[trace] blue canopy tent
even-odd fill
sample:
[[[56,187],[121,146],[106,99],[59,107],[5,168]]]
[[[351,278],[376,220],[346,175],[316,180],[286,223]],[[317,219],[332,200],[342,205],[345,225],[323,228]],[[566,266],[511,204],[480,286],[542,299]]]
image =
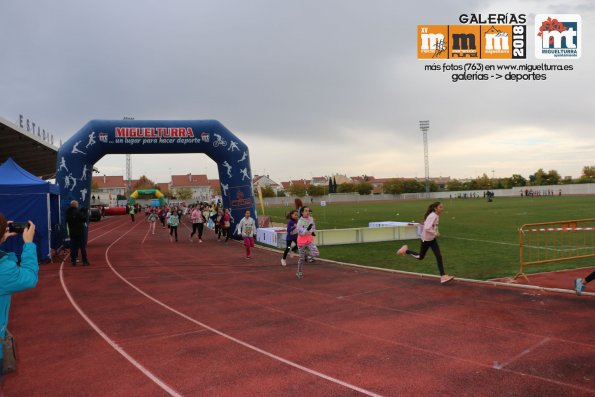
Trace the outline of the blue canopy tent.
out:
[[[59,191],[58,186],[45,181],[31,174],[17,164],[9,157],[0,167],[0,210],[8,220],[17,221],[32,221],[36,226],[35,241],[37,248],[39,261],[51,259],[50,253],[52,248],[51,235],[52,225],[59,225]],[[5,251],[13,252],[19,256],[22,251],[23,242],[21,237],[11,237],[0,248]]]

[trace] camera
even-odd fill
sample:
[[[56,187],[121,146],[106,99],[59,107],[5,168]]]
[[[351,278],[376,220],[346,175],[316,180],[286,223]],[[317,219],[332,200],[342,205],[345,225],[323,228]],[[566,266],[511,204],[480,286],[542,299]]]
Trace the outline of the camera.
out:
[[[12,233],[23,234],[24,230],[29,228],[31,223],[27,222],[13,222],[9,224],[8,225],[8,231]]]

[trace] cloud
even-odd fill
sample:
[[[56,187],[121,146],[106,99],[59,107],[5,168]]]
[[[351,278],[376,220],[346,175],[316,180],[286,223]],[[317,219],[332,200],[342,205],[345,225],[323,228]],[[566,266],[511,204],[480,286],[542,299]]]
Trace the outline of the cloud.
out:
[[[270,0],[176,1],[139,0],[87,3],[71,0],[51,3],[10,2],[3,6],[4,21],[0,28],[4,52],[0,105],[6,118],[14,120],[22,113],[65,141],[90,119],[119,119],[126,115],[141,119],[217,119],[250,145],[253,173],[266,172],[277,181],[338,173],[390,176],[424,176],[423,144],[418,121],[429,120],[430,173],[461,178],[493,170],[499,175],[528,174],[543,166],[578,177],[583,166],[592,161],[595,145],[592,130],[595,99],[589,89],[595,86],[595,60],[591,43],[595,42],[595,29],[583,29],[584,56],[578,61],[552,61],[547,64],[573,65],[573,71],[547,73],[547,80],[538,82],[482,81],[452,82],[447,72],[427,72],[423,67],[434,62],[416,60],[416,29],[418,24],[457,24],[461,13],[518,13],[555,12],[580,13],[586,27],[595,23],[595,7],[588,1],[491,1],[411,2],[347,0],[283,2]],[[171,157],[133,156],[133,177],[146,172],[151,179],[163,181],[172,173],[217,173],[213,162],[201,154]],[[122,173],[124,162],[119,156],[108,156],[99,163],[103,173]],[[527,63],[537,65],[530,48]],[[532,17],[526,23],[532,32]]]

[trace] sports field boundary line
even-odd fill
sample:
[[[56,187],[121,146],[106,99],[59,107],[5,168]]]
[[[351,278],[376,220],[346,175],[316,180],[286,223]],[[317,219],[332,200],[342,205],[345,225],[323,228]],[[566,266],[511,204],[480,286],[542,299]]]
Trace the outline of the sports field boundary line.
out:
[[[338,384],[367,395],[378,396],[377,394],[350,384],[330,376],[300,365],[291,361],[250,344],[209,326],[181,312],[152,296],[123,277],[112,265],[108,257],[108,250],[122,238],[122,237],[112,243],[106,250],[106,260],[109,266],[116,275],[138,292],[159,305],[188,320],[212,332],[229,339],[243,346],[256,351],[271,358],[279,360],[289,365],[335,383],[342,382]],[[543,381],[577,389],[591,391],[590,389],[585,389],[579,386],[558,381],[554,379],[544,378],[539,376],[521,372],[514,371],[503,367],[496,369],[509,372],[514,374],[538,379]],[[426,349],[416,347],[412,345],[392,342],[394,344],[400,345],[406,348],[445,357],[452,358],[495,370],[492,364],[484,364],[466,359],[449,356]],[[351,331],[343,330],[345,332],[357,334],[370,338],[384,341],[383,339],[373,337],[369,335]],[[334,326],[309,319],[304,320],[335,328]],[[274,311],[284,313],[280,309],[268,308]],[[273,248],[268,250],[275,251]],[[239,240],[235,242],[241,243]],[[367,269],[366,267],[360,266]]]
[[[71,304],[78,313],[98,335],[102,337],[108,344],[136,368],[171,396],[178,397],[183,397],[181,395],[146,368],[131,356],[92,321],[75,301],[66,285],[63,274],[63,269],[66,259],[65,257],[60,266],[60,272],[59,272],[62,288]],[[113,229],[111,229],[106,232],[93,238],[90,242],[113,231]],[[135,225],[122,235],[120,238],[129,233],[137,225]]]
[[[527,276],[541,275],[545,275],[551,273],[558,273],[575,271],[580,270],[590,269],[595,267],[594,265],[590,265],[592,266],[587,266],[583,267],[568,269],[563,269],[553,270],[549,272],[547,271],[540,272],[528,274]],[[498,278],[492,278],[494,279],[489,279],[491,280],[495,280]],[[503,277],[498,277],[501,278]]]
[[[469,283],[498,286],[510,287],[522,289],[552,292],[577,295],[575,291],[570,289],[566,289],[549,287],[545,287],[530,285],[509,283],[487,280],[480,280],[458,277],[456,275],[454,281],[461,281]],[[422,277],[440,278],[440,276],[429,274],[414,272],[410,272],[401,270],[367,266],[317,257],[315,260],[334,264],[370,270],[388,272]],[[255,246],[261,249],[272,251],[272,252],[283,253],[278,249],[257,245]],[[595,296],[595,293],[589,292],[582,292],[582,296]]]
[[[265,350],[234,337],[193,318],[177,310],[149,294],[129,281],[116,270],[111,263],[108,257],[109,250],[114,245],[133,229],[132,228],[111,243],[105,250],[105,257],[107,264],[115,275],[139,293],[158,305],[199,326],[210,331],[215,334],[256,352],[287,365],[336,384],[371,397],[382,397],[382,395],[354,385],[331,376],[304,366],[290,360],[274,354]]]

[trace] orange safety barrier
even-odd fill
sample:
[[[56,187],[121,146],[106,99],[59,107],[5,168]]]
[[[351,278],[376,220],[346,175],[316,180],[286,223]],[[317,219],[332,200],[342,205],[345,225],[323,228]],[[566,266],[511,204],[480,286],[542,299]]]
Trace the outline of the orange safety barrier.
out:
[[[522,275],[528,281],[524,271],[525,267],[531,265],[595,257],[595,218],[586,219],[528,224],[522,225],[519,230],[520,264],[520,270],[515,279]]]

